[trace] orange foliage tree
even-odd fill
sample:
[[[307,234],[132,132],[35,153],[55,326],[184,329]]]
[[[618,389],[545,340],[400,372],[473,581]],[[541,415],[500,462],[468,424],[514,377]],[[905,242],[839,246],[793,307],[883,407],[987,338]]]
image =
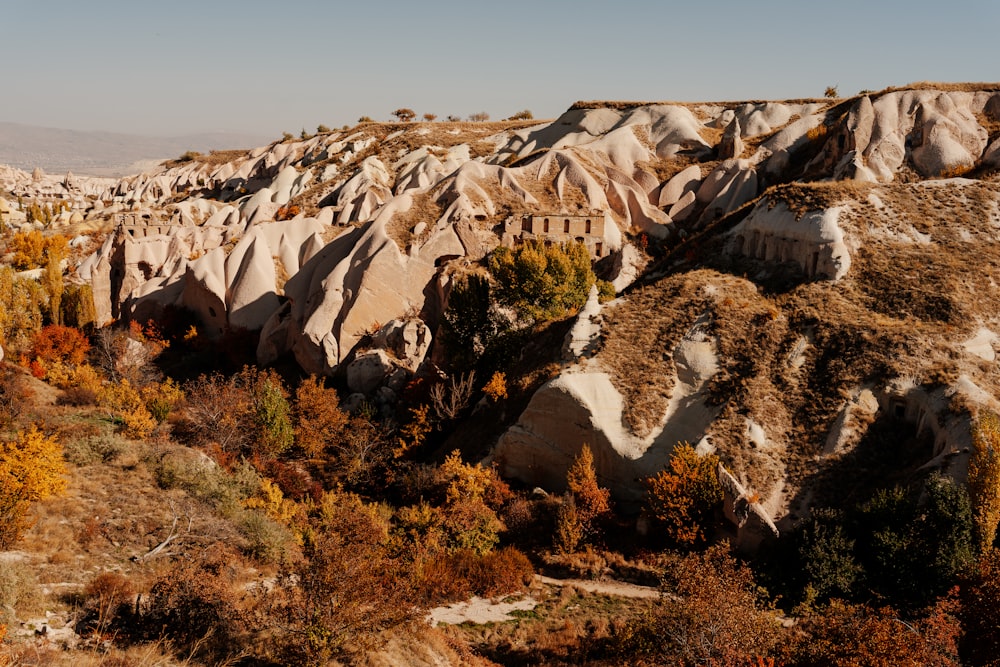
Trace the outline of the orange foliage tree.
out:
[[[610,490],[600,487],[597,479],[592,452],[588,444],[584,444],[579,455],[567,472],[567,496],[558,512],[555,539],[555,545],[558,551],[568,553],[575,551],[580,542],[593,539],[598,533],[597,521],[611,513]]]
[[[958,644],[961,628],[957,618],[958,602],[953,594],[941,599],[920,618],[905,620],[894,610],[888,607],[876,609],[865,605],[853,605],[835,600],[823,611],[806,618],[799,624],[805,635],[799,649],[796,664],[821,665],[832,667],[896,667],[902,665],[911,665],[925,667],[959,667]]]
[[[33,335],[31,356],[46,365],[50,365],[57,362],[75,365],[83,363],[90,348],[90,343],[80,330],[73,327],[52,324],[43,327]]]
[[[296,391],[294,407],[295,423],[295,443],[307,457],[317,458],[323,455],[327,448],[348,424],[350,416],[339,409],[339,398],[335,389],[326,387],[323,378],[311,376],[301,382]]]
[[[653,518],[660,523],[669,539],[680,545],[693,545],[706,540],[706,528],[716,507],[722,502],[723,494],[717,473],[719,461],[716,455],[699,456],[689,443],[678,443],[669,462],[669,469],[663,470],[655,476],[647,479],[646,509]]]
[[[56,439],[45,434],[32,425],[27,431],[19,432],[15,440],[0,443],[0,549],[8,549],[31,524],[27,517],[31,503],[63,492],[67,484],[62,476],[65,472],[61,446]]]
[[[372,648],[384,640],[384,630],[411,620],[416,611],[409,573],[405,564],[394,558],[386,546],[387,526],[375,511],[350,494],[331,493],[325,499],[313,527],[315,532],[305,546],[305,558],[286,567],[278,578],[272,605],[275,620],[285,631],[279,640],[284,664],[321,665],[351,649]]]
[[[729,667],[753,665],[756,657],[781,654],[783,635],[775,613],[754,580],[751,571],[733,558],[723,545],[716,545],[701,553],[687,555],[676,560],[667,570],[663,586],[663,595],[648,615],[632,623],[632,632],[622,633],[626,639],[624,648],[633,660],[639,655],[654,657],[654,663],[691,667],[706,665]]]

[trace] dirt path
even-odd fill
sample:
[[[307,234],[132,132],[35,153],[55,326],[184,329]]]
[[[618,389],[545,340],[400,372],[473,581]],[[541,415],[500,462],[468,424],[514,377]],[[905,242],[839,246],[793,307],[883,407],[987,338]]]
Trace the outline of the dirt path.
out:
[[[536,575],[535,580],[550,586],[566,586],[571,585],[575,588],[593,593],[623,597],[653,599],[660,597],[660,592],[658,588],[628,583],[614,580],[606,581],[571,579],[558,579],[544,576]]]
[[[466,601],[432,609],[426,619],[430,625],[447,624],[460,624],[466,622],[481,624],[511,620],[513,611],[530,611],[537,606],[538,600],[530,596],[515,600],[493,600],[476,597]],[[657,588],[616,581],[601,581],[574,579],[560,579],[536,575],[535,581],[546,586],[559,587],[572,586],[576,589],[598,594],[622,597],[652,599],[659,598],[660,592]]]

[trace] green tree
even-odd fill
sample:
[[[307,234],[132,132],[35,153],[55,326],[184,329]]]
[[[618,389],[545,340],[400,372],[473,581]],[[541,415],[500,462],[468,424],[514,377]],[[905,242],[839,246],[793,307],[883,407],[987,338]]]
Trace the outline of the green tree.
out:
[[[844,513],[833,510],[818,508],[795,534],[796,549],[807,597],[819,601],[825,600],[831,596],[843,597],[850,596],[863,573],[863,569],[854,556],[855,540],[847,535]]]
[[[447,344],[452,362],[459,369],[472,367],[507,327],[506,319],[500,314],[493,302],[489,277],[479,274],[469,274],[456,279],[448,296],[447,307],[443,316],[442,328],[443,338]]]
[[[589,253],[583,243],[571,242],[563,246],[529,241],[513,249],[499,247],[489,258],[489,269],[493,277],[497,302],[515,309],[520,318],[529,321],[542,321],[562,318],[583,306],[596,279],[592,269]]]
[[[71,283],[66,285],[62,300],[62,321],[68,326],[72,326],[81,329],[88,329],[95,324],[96,316],[92,288],[89,284],[77,285]]]
[[[899,487],[882,490],[860,508],[854,524],[859,546],[856,552],[866,570],[868,585],[896,605],[906,605],[914,609],[922,607],[946,593],[957,581],[960,574],[970,566],[974,558],[972,513],[968,495],[962,486],[949,479],[932,474],[920,488],[908,491]]]
[[[272,370],[261,372],[249,371],[249,375],[253,409],[255,413],[258,427],[258,439],[254,448],[255,452],[271,458],[278,456],[294,443],[294,431],[290,417],[290,408],[287,398],[287,392],[279,376]]]

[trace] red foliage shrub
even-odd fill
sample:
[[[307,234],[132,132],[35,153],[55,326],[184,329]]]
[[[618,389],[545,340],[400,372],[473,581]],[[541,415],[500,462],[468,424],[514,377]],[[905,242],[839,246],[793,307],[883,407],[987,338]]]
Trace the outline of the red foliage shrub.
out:
[[[53,324],[44,327],[34,334],[31,355],[32,359],[41,361],[43,365],[57,362],[73,364],[79,364],[83,362],[90,347],[88,340],[80,330],[76,328]]]
[[[264,467],[265,473],[281,490],[285,497],[296,501],[300,501],[307,497],[317,502],[321,499],[323,492],[322,486],[314,480],[308,472],[297,465],[285,463],[272,458]]]

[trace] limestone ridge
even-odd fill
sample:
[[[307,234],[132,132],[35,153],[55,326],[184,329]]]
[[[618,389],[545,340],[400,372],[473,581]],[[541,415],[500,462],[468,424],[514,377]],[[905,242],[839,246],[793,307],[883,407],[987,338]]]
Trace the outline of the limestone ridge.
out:
[[[637,498],[640,478],[661,468],[679,439],[717,450],[742,489],[754,489],[758,510],[780,523],[805,513],[824,472],[865,438],[871,424],[896,413],[933,439],[932,458],[960,470],[969,416],[997,395],[996,261],[985,262],[997,248],[997,183],[990,171],[1000,165],[1000,91],[995,87],[927,85],[840,100],[728,103],[579,103],[551,123],[376,123],[248,150],[200,156],[116,181],[65,177],[61,184],[13,170],[0,171],[4,187],[15,194],[72,192],[73,211],[87,224],[112,226],[115,232],[76,271],[94,287],[99,319],[150,317],[170,304],[195,310],[210,335],[236,326],[260,331],[259,361],[266,364],[290,352],[306,372],[333,373],[347,363],[352,386],[363,391],[391,390],[426,357],[455,273],[504,242],[577,238],[613,269],[608,277],[623,296],[608,306],[585,308],[562,374],[539,391],[518,423],[497,445],[510,475],[555,486],[583,442],[591,444],[600,475],[623,500]],[[633,241],[644,235],[681,250],[651,278]]]

